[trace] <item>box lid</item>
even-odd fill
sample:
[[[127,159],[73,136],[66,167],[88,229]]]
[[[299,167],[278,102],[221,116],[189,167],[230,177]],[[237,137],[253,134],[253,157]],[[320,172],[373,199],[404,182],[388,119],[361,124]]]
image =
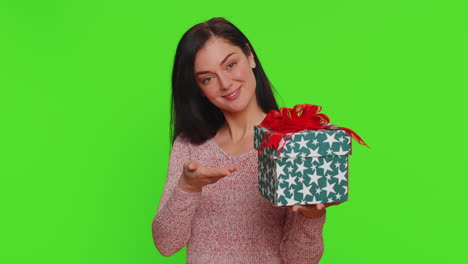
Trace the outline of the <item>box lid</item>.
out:
[[[281,158],[313,157],[324,156],[349,155],[351,154],[351,136],[344,130],[323,129],[319,130],[305,130],[294,133],[288,133],[292,135],[286,143],[280,155],[277,150],[272,147],[264,150],[264,154],[276,159]],[[258,126],[254,126],[254,147],[258,150],[263,139],[269,131],[265,128],[259,128]]]

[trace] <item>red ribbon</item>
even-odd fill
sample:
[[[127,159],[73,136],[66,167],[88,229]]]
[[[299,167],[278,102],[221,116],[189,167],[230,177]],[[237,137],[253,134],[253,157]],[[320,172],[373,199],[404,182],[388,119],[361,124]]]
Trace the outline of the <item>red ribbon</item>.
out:
[[[275,110],[271,110],[259,126],[269,130],[268,134],[263,139],[258,151],[260,152],[264,149],[272,146],[277,150],[279,155],[281,153],[287,141],[292,135],[294,133],[304,130],[331,129],[336,130],[341,129],[347,132],[359,143],[368,147],[369,147],[355,132],[350,129],[329,124],[330,120],[326,114],[319,113],[323,107],[309,104],[295,105],[293,109],[284,107],[280,109],[281,112]],[[284,143],[280,144],[282,140]]]

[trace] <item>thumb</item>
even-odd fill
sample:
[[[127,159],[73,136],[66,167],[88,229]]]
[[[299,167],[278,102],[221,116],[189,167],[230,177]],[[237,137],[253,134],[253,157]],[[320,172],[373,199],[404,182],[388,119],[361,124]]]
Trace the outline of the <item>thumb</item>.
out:
[[[184,166],[187,170],[188,171],[195,171],[198,167],[198,163],[194,161],[193,161],[190,160],[185,162]]]
[[[229,172],[231,172],[231,173],[236,171],[239,170],[239,166],[236,166],[228,168]]]

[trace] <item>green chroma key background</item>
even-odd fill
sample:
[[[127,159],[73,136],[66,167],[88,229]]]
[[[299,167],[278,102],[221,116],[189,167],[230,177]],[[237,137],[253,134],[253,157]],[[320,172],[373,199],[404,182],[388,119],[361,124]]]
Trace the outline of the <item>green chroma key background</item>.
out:
[[[170,79],[175,49],[182,34],[192,25],[215,16],[224,16],[238,26],[250,39],[269,77],[276,88],[280,105],[291,107],[300,102],[321,105],[334,124],[354,129],[372,148],[354,144],[350,162],[349,201],[328,210],[324,232],[325,250],[321,263],[467,263],[466,192],[466,94],[467,80],[466,1],[290,1],[286,3],[259,1],[20,1],[7,0],[0,3],[0,148],[1,248],[0,257],[2,263],[185,263],[185,249],[170,258],[162,257],[154,247],[151,236],[151,223],[165,182],[170,144],[168,136],[169,125]]]

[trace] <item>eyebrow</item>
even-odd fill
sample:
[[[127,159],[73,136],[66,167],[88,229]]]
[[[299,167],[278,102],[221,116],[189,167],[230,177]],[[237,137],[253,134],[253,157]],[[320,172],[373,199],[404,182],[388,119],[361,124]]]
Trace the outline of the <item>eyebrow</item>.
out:
[[[219,66],[220,65],[221,65],[226,62],[231,55],[235,54],[235,52],[233,52],[229,54],[220,62]],[[199,71],[201,72],[196,72],[195,75],[206,74],[204,73],[209,73],[209,71]]]

